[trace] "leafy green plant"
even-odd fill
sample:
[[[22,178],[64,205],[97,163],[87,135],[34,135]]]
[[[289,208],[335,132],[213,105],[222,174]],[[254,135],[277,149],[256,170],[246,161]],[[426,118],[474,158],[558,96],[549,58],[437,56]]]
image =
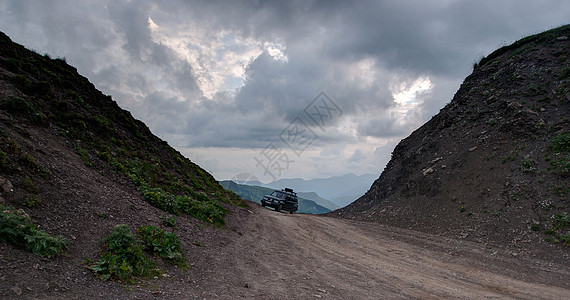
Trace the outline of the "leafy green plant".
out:
[[[160,216],[161,221],[162,219],[162,224],[165,226],[175,228],[176,224],[176,217],[174,216],[166,217],[168,216]]]
[[[0,164],[5,164],[8,160],[7,152],[6,154],[4,151],[0,150]]]
[[[521,170],[526,173],[528,173],[533,171],[537,168],[534,167],[535,162],[528,156],[527,156],[522,160],[521,165]]]
[[[23,164],[29,167],[34,168],[38,166],[37,160],[32,156],[28,153],[21,153],[18,158],[22,163]]]
[[[142,241],[145,248],[169,262],[179,266],[184,266],[186,261],[182,253],[181,244],[177,235],[173,233],[166,232],[162,229],[152,225],[142,226],[137,229],[138,234]]]
[[[122,224],[114,227],[111,234],[102,239],[103,243],[103,247],[100,259],[96,262],[87,260],[88,268],[92,270],[95,274],[103,280],[116,280],[125,283],[135,283],[137,277],[148,278],[160,273],[156,268],[153,260],[145,256],[143,252],[143,247],[127,225]]]
[[[549,169],[553,172],[562,175],[567,175],[570,171],[570,133],[566,133],[561,133],[553,138],[550,143],[547,149],[549,151],[545,155],[545,160],[549,161],[552,167]],[[553,155],[554,157],[549,156]]]
[[[567,231],[565,234],[561,235],[559,239],[564,246],[569,247],[570,247],[570,231]]]
[[[552,216],[552,229],[558,231],[563,230],[570,224],[570,220],[567,214],[556,214]]]
[[[0,241],[9,243],[17,247],[21,247],[38,256],[51,258],[60,253],[68,246],[68,240],[60,236],[53,237],[41,230],[38,230],[36,225],[32,221],[28,214],[21,209],[16,210],[8,206],[0,205]]]
[[[29,197],[28,197],[24,200],[23,205],[27,207],[32,208],[39,206],[41,204],[41,200],[39,199],[35,196],[31,196]]]
[[[22,187],[26,190],[30,192],[36,192],[37,190],[37,188],[35,184],[31,178],[27,177],[26,176],[22,182]]]
[[[143,194],[143,198],[152,205],[164,211],[177,215],[185,213],[203,221],[213,224],[217,226],[221,226],[225,224],[224,217],[228,212],[219,202],[213,200],[202,194],[197,195],[197,201],[187,196],[176,196],[164,191],[160,188],[151,188],[142,182],[140,189]]]

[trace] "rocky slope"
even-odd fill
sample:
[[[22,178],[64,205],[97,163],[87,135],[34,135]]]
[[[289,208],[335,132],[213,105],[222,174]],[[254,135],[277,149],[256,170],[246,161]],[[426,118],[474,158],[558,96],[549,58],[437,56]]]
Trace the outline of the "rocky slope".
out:
[[[570,26],[564,26],[538,35],[528,37],[497,50],[477,63],[472,74],[466,78],[450,103],[428,122],[397,145],[387,166],[365,195],[350,205],[331,214],[340,217],[385,223],[412,229],[512,247],[527,251],[554,248],[567,252],[562,245],[570,246],[569,204],[570,130]]]

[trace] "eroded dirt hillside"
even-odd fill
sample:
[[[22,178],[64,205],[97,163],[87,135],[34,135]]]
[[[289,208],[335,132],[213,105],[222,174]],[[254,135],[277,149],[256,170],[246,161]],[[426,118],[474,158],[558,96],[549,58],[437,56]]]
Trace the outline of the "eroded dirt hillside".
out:
[[[570,240],[569,172],[570,156],[570,26],[564,26],[547,32],[522,39],[491,54],[475,65],[473,73],[467,77],[450,103],[428,122],[397,145],[385,169],[366,194],[352,204],[330,214],[351,219],[372,221],[479,242],[491,243],[511,247],[515,254],[520,252],[532,255],[545,255],[551,251],[560,251],[567,257]]]

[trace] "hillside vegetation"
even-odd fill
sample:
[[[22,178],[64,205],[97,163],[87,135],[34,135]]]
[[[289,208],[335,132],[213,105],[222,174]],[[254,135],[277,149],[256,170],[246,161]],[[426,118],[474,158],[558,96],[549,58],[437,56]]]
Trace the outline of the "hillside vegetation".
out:
[[[528,37],[497,50],[474,65],[474,71],[465,80],[451,102],[428,122],[399,143],[392,153],[392,157],[380,177],[365,195],[347,207],[332,215],[354,219],[379,222],[427,232],[510,247],[515,255],[528,252],[533,255],[534,251],[558,249],[564,251],[564,246],[570,246],[570,206],[568,195],[570,191],[570,24],[536,35]]]

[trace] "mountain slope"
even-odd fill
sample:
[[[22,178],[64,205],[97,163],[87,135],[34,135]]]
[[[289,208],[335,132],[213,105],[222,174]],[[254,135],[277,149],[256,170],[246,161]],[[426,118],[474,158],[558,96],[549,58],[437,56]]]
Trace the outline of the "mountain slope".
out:
[[[324,207],[332,211],[339,208],[336,204],[324,198],[320,197],[317,193],[313,192],[299,192],[298,195],[301,198],[313,201],[319,205]]]
[[[229,181],[221,181],[220,183],[224,188],[232,191],[242,198],[261,205],[261,200],[263,196],[269,194],[275,189],[256,186],[245,185],[236,183],[228,180]],[[318,204],[314,201],[304,198],[298,193],[299,207],[299,213],[320,214],[326,213],[332,210]]]
[[[0,280],[0,298],[13,298],[15,294],[28,298],[132,298],[119,283],[101,281],[86,269],[86,259],[97,260],[102,251],[102,238],[110,234],[116,224],[125,224],[134,231],[137,227],[149,225],[162,226],[164,218],[176,219],[182,249],[191,264],[204,264],[210,259],[208,250],[197,249],[196,241],[213,246],[227,242],[226,234],[215,228],[226,223],[229,228],[236,226],[236,220],[248,214],[246,210],[234,205],[248,205],[232,192],[224,190],[210,174],[184,157],[165,142],[153,135],[146,125],[121,108],[108,96],[95,89],[91,83],[63,60],[42,56],[14,43],[4,34],[0,32],[0,208],[0,271],[4,276],[9,264],[10,276]],[[10,219],[13,211],[17,211],[50,235],[61,235],[70,242],[64,254],[51,259],[43,259],[28,252],[22,247],[4,243],[12,228]],[[187,277],[186,272],[167,264],[159,267],[173,276]],[[64,294],[71,289],[80,294]],[[139,296],[148,296],[148,291],[143,291]]]
[[[523,249],[531,249],[539,245],[548,250],[549,242],[570,245],[569,221],[570,204],[568,200],[570,156],[570,60],[570,26],[567,25],[541,34],[525,38],[495,51],[475,65],[473,73],[467,77],[450,103],[428,122],[399,143],[394,150],[390,161],[381,175],[366,194],[350,205],[331,214],[347,218],[380,222],[437,234],[443,234],[483,242],[487,241]]]
[[[337,206],[342,207],[353,201],[357,197],[359,197],[367,191],[371,183],[375,180],[377,175],[371,174],[364,174],[359,176],[352,174],[347,174],[340,176],[335,176],[327,178],[319,178],[307,180],[299,178],[282,179],[263,185],[264,186],[276,189],[285,186],[290,187],[299,192],[314,192],[337,205]]]

